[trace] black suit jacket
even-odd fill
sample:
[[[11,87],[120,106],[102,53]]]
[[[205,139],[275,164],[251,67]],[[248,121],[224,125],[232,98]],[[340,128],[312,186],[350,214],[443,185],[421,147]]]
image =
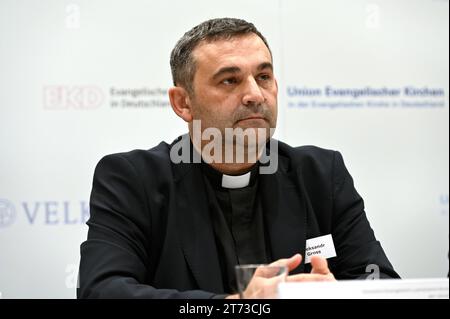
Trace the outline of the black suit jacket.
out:
[[[204,182],[199,164],[172,163],[169,154],[171,146],[164,142],[149,151],[139,150],[106,156],[98,164],[95,171],[90,202],[90,213],[88,238],[81,246],[81,254],[78,298],[210,298],[224,293],[219,260],[209,213]],[[365,214],[363,201],[354,188],[352,179],[344,165],[343,159],[338,152],[308,146],[293,148],[279,141],[278,148],[278,170],[272,175],[259,175],[264,208],[266,229],[273,260],[290,257],[296,253],[304,255],[306,239],[332,234],[336,250],[337,257],[329,259],[329,266],[337,279],[351,279],[365,277],[368,264],[377,264],[383,277],[398,277],[374,235]],[[311,268],[303,263],[292,273],[309,272]]]

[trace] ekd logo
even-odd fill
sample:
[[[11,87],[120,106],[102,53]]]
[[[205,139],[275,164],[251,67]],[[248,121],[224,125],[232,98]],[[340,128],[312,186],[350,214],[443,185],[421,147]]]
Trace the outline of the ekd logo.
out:
[[[39,224],[42,225],[76,225],[85,224],[89,218],[89,207],[88,202],[84,201],[77,202],[61,201],[37,201],[35,202],[22,202],[20,207],[28,224],[33,225]],[[15,222],[18,216],[18,212],[11,201],[4,199],[0,199],[0,229],[10,226]]]
[[[96,109],[102,105],[104,98],[103,91],[98,87],[93,85],[77,86],[55,85],[57,86],[45,86],[43,89],[43,103],[44,109],[55,110],[75,109],[86,110]]]

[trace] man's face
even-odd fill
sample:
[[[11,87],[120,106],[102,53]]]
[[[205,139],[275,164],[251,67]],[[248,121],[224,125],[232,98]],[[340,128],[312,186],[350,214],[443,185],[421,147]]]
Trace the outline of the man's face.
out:
[[[193,55],[196,62],[196,71],[193,82],[194,94],[190,96],[193,120],[201,120],[202,131],[207,128],[212,127],[219,129],[224,134],[224,128],[265,128],[267,132],[272,128],[276,128],[277,112],[277,83],[273,73],[272,60],[270,52],[263,41],[254,33],[227,39],[201,43],[193,50]]]

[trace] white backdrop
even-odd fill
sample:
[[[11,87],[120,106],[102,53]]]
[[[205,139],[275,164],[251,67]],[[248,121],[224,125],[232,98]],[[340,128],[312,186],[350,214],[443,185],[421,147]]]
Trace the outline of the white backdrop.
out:
[[[368,217],[388,256],[400,274],[406,278],[446,276],[448,271],[449,227],[448,207],[449,165],[449,64],[449,15],[448,0],[413,0],[384,1],[283,0],[262,2],[258,0],[200,1],[106,1],[33,1],[1,0],[0,8],[0,293],[3,298],[74,298],[80,243],[86,238],[89,197],[94,167],[101,157],[110,153],[149,148],[164,140],[168,142],[188,129],[168,106],[167,89],[171,84],[169,57],[171,49],[184,32],[206,19],[227,16],[244,18],[254,23],[268,39],[273,51],[279,86],[279,120],[277,137],[293,145],[312,144],[341,151],[358,190],[365,200]]]

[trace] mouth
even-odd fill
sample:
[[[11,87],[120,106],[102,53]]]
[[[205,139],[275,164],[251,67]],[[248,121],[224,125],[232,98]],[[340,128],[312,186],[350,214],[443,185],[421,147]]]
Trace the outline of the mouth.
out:
[[[263,117],[259,116],[250,116],[252,117],[243,118],[245,119],[241,119],[237,122],[245,121],[256,120],[263,120],[263,121],[267,120]]]

